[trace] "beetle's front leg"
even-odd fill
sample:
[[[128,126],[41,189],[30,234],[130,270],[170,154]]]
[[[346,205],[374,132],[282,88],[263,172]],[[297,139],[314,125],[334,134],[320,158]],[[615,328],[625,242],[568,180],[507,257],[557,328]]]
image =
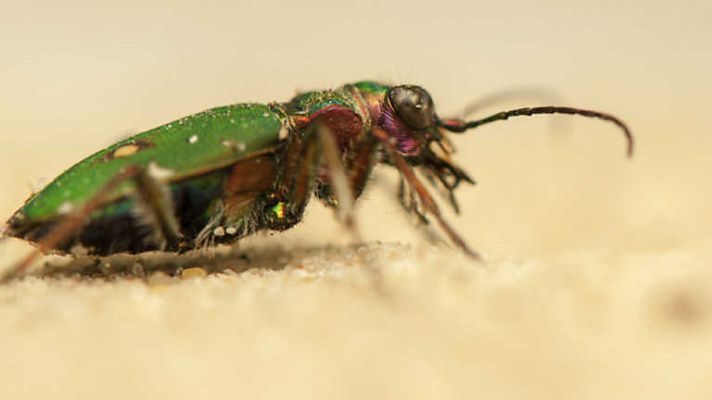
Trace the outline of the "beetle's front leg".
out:
[[[422,183],[404,157],[399,154],[390,137],[387,133],[379,128],[374,128],[372,132],[373,136],[378,139],[392,160],[394,165],[408,185],[416,192],[425,211],[434,217],[450,239],[454,243],[464,251],[469,256],[477,260],[481,260],[481,256],[469,247],[456,231],[445,221],[437,204],[423,183]]]
[[[345,165],[344,167],[352,196],[355,200],[360,197],[371,175],[372,170],[376,163],[375,152],[378,142],[369,136],[358,142],[345,156]],[[338,203],[330,182],[319,182],[321,183],[317,189],[316,194],[325,204],[331,207],[338,207]]]
[[[316,191],[316,196],[328,206],[336,208],[344,223],[353,234],[356,240],[360,241],[353,215],[353,203],[362,193],[370,177],[376,161],[375,153],[378,145],[377,141],[371,136],[363,136],[353,147],[343,153],[337,146],[333,133],[328,130],[323,129],[320,136],[325,156],[327,160],[327,171],[320,177]]]
[[[351,155],[347,160],[347,167],[349,174],[352,191],[356,199],[361,196],[371,174],[376,162],[375,152],[379,143],[368,134],[356,145]]]

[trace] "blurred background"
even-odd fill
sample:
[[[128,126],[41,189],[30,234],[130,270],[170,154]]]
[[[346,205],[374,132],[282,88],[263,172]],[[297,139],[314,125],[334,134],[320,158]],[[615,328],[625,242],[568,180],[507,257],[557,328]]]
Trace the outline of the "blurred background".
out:
[[[468,273],[473,267],[451,251],[431,249],[436,265],[452,264],[452,274],[465,274],[479,290],[452,289],[450,298],[427,284],[439,274],[425,265],[414,287],[450,311],[410,314],[412,325],[398,325],[399,312],[378,314],[379,301],[361,302],[359,293],[344,294],[325,283],[307,294],[277,285],[295,297],[272,298],[270,305],[241,304],[245,278],[234,278],[230,299],[246,308],[220,309],[225,293],[211,297],[210,307],[185,300],[204,289],[176,284],[169,291],[189,313],[180,317],[202,326],[199,330],[157,322],[143,314],[143,301],[124,308],[123,301],[148,289],[139,286],[87,287],[75,292],[60,284],[32,282],[3,292],[0,391],[12,398],[94,396],[195,396],[259,392],[260,385],[284,384],[289,396],[345,395],[336,388],[349,387],[359,396],[464,397],[478,393],[501,397],[596,397],[605,385],[616,386],[606,396],[640,394],[665,396],[683,392],[694,398],[712,395],[701,368],[712,367],[699,357],[692,368],[688,354],[712,356],[709,341],[685,342],[676,362],[640,359],[635,351],[621,364],[601,353],[624,353],[630,340],[647,305],[634,306],[653,280],[666,288],[670,274],[704,289],[681,288],[682,300],[671,300],[673,309],[704,316],[709,304],[695,296],[709,288],[712,175],[712,120],[708,109],[712,101],[712,7],[708,1],[685,0],[675,3],[626,0],[587,2],[557,0],[476,2],[446,0],[416,5],[410,1],[71,1],[2,2],[0,26],[0,216],[9,217],[31,193],[78,160],[122,138],[211,107],[240,102],[286,101],[298,91],[329,88],[364,79],[423,85],[432,95],[441,116],[460,116],[465,106],[485,96],[527,88],[529,93],[481,110],[481,116],[507,108],[556,103],[611,112],[628,122],[638,140],[635,158],[626,160],[623,136],[611,123],[568,116],[520,118],[494,124],[455,138],[459,162],[479,183],[459,191],[463,215],[448,217],[469,242],[490,259],[497,273]],[[338,366],[319,350],[318,340],[297,352],[288,337],[267,367],[259,346],[228,350],[232,359],[247,351],[241,371],[216,370],[190,378],[189,364],[199,368],[222,358],[223,347],[215,345],[208,354],[184,352],[209,339],[211,325],[231,331],[230,320],[268,336],[294,329],[295,334],[314,334],[318,326],[342,326],[348,313],[364,317],[348,329],[354,336],[351,347],[326,340],[326,349],[338,348]],[[382,167],[357,210],[365,239],[405,244],[415,268],[431,258],[410,254],[428,247],[395,201],[395,174]],[[518,313],[493,337],[473,339],[472,352],[442,353],[434,343],[439,327],[479,334],[484,313],[465,317],[467,300],[513,304]],[[330,212],[314,202],[301,225],[285,234],[257,239],[298,249],[349,242]],[[559,336],[584,318],[615,313],[620,331],[601,323],[610,336]],[[383,362],[395,376],[351,370],[343,366],[360,365],[363,339],[377,344],[370,348],[390,360]],[[66,316],[48,325],[42,322],[80,294],[121,314],[115,320],[77,300],[65,307],[80,307],[86,314]],[[142,374],[129,373],[131,385],[120,384],[137,359],[162,370],[143,371],[148,380],[182,377],[169,388],[137,384]],[[544,306],[563,300],[546,290],[563,286],[574,299],[585,299],[562,317]],[[148,336],[145,357],[120,357],[143,340],[126,341],[108,327]],[[433,327],[416,337],[406,365],[396,351],[413,327]],[[27,250],[25,243],[8,243],[1,248],[5,256]],[[529,332],[542,347],[529,347],[516,332]],[[299,379],[285,377],[290,362],[302,366]],[[341,384],[320,385],[319,377],[333,377],[343,371]],[[546,329],[523,316],[529,312],[546,317]],[[557,352],[562,341],[566,356],[550,362],[537,361]],[[83,372],[56,374],[63,360]],[[312,308],[326,304],[337,309],[319,317]],[[659,354],[670,354],[680,342],[664,342]],[[434,386],[422,387],[437,370],[443,374]],[[164,316],[167,299],[153,298]],[[385,323],[392,328],[373,333],[372,326]],[[44,359],[50,351],[60,351],[52,363]],[[243,332],[242,344],[258,337]],[[101,370],[91,368],[99,356]],[[531,301],[543,307],[530,311]],[[272,312],[264,319],[262,305]],[[605,372],[611,362],[620,368]],[[585,357],[576,352],[591,347]]]

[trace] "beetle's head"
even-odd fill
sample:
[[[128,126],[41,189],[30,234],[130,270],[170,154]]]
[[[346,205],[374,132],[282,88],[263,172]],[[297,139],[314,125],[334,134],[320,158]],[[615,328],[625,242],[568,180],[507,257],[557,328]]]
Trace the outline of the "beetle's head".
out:
[[[423,171],[442,183],[450,192],[462,181],[474,183],[470,177],[462,170],[451,162],[450,156],[454,151],[442,128],[441,122],[436,113],[432,99],[428,92],[421,87],[413,85],[400,85],[389,88],[385,97],[379,124],[381,128],[387,132],[399,152],[408,159],[411,164],[424,167]]]
[[[405,156],[417,156],[427,144],[436,129],[436,123],[437,119],[434,106],[431,98],[427,91],[419,86],[407,85],[389,87],[385,97],[380,122],[381,127],[392,137],[399,151]]]
[[[453,190],[463,181],[474,183],[465,172],[451,162],[450,157],[454,150],[447,137],[447,132],[461,134],[485,124],[505,120],[512,117],[545,114],[561,114],[576,115],[608,121],[618,126],[623,132],[627,141],[627,153],[629,157],[633,154],[634,140],[632,134],[626,124],[615,116],[597,111],[560,106],[529,107],[500,112],[485,118],[472,121],[465,121],[458,119],[443,119],[438,118],[431,98],[427,91],[418,86],[410,85],[391,86],[387,91],[380,108],[381,112],[378,124],[389,136],[397,151],[408,160],[411,165],[422,167],[421,171],[428,175],[431,182],[439,181],[449,193],[454,206]]]

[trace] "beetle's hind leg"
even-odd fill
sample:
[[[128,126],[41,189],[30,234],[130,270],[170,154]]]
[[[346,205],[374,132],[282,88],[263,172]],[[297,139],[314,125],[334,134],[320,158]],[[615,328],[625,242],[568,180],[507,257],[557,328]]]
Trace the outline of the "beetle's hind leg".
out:
[[[180,223],[178,222],[170,191],[167,187],[143,168],[137,168],[136,175],[131,178],[135,182],[140,203],[147,210],[146,214],[152,219],[148,222],[158,229],[154,230],[156,236],[154,240],[160,243],[162,247],[166,246],[172,249],[177,249],[181,243],[182,237],[180,229]]]
[[[91,214],[104,204],[112,193],[123,183],[127,181],[134,182],[140,201],[150,213],[156,226],[156,234],[159,238],[170,246],[178,246],[181,237],[179,225],[175,215],[170,195],[161,182],[156,179],[143,167],[136,165],[131,165],[124,168],[109,181],[76,211],[72,212],[50,229],[48,233],[37,242],[37,247],[14,265],[0,277],[0,283],[5,283],[23,275],[37,257],[59,247],[74,235],[79,232],[90,218]]]

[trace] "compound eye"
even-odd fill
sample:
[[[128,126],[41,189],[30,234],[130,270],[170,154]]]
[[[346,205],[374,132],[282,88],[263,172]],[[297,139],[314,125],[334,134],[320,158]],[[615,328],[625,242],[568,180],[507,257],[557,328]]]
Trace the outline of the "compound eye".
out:
[[[408,126],[414,129],[421,130],[428,128],[434,125],[436,120],[434,108],[431,97],[423,88],[416,86],[397,86],[390,89],[388,93],[388,97],[391,104],[398,115]]]

